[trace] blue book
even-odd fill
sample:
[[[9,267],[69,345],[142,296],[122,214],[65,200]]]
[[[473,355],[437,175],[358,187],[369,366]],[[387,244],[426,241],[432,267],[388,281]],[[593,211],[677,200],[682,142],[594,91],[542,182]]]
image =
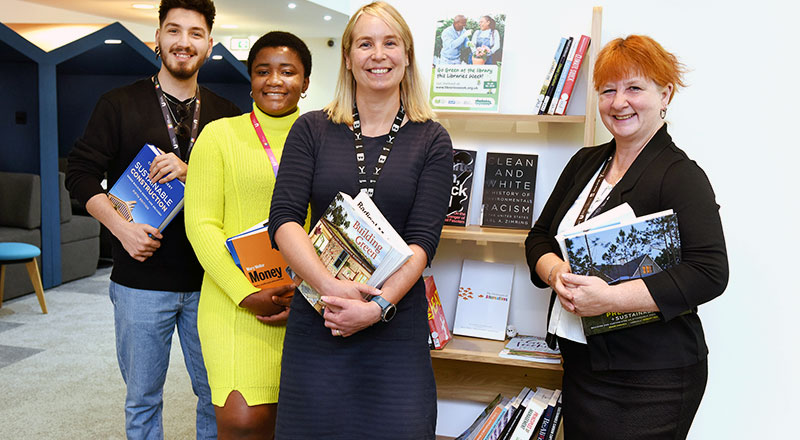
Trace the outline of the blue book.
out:
[[[156,156],[164,153],[151,144],[146,143],[121,176],[109,191],[108,196],[117,212],[127,221],[137,223],[148,224],[162,231],[182,208],[184,203],[184,183],[177,179],[161,184],[151,182],[148,176],[151,163]]]

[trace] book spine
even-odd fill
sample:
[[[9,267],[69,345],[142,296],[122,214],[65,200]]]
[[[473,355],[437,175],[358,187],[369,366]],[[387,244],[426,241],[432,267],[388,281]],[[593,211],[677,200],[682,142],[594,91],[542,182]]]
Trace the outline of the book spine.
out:
[[[562,37],[560,41],[559,45],[555,53],[549,70],[546,76],[539,94],[536,105],[535,104],[534,112],[538,113],[544,100],[544,98],[556,67],[560,56],[562,52],[567,39]]]
[[[578,46],[573,42],[563,67],[561,73],[548,109],[546,114],[554,115],[559,100],[570,69]]]
[[[585,56],[590,43],[590,36],[582,35],[580,39],[567,75],[566,80],[559,99],[555,112],[556,115],[564,115],[566,112],[566,108],[570,98],[583,60]]]
[[[562,398],[560,395],[557,403],[552,420],[551,421],[546,440],[554,440],[558,430],[561,421],[562,405]]]
[[[563,50],[557,64],[549,85],[540,109],[539,110],[540,115],[546,114],[552,100],[553,94],[561,73],[573,41],[573,37],[569,37],[566,42]]]
[[[520,419],[526,408],[521,403],[518,408],[514,411],[511,417],[498,438],[500,440],[509,440],[511,436],[518,424]]]
[[[502,412],[504,408],[504,406],[502,402],[496,406],[474,438],[478,440],[484,440],[489,433],[490,429],[492,428]]]
[[[553,406],[548,406],[544,412],[542,417],[541,424],[538,433],[537,440],[544,440],[553,414],[554,408]]]

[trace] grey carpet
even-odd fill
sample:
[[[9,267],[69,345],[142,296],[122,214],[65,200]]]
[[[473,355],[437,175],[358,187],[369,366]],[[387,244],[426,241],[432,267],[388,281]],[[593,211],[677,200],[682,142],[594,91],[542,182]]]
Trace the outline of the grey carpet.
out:
[[[41,313],[36,297],[32,294],[4,302],[0,313],[0,439],[124,439],[124,404],[125,388],[117,365],[114,343],[113,310],[107,294],[110,270],[106,268],[89,277],[46,290],[45,295],[49,312],[46,316]],[[196,401],[184,366],[179,342],[175,339],[164,394],[164,426],[166,439],[193,439]]]

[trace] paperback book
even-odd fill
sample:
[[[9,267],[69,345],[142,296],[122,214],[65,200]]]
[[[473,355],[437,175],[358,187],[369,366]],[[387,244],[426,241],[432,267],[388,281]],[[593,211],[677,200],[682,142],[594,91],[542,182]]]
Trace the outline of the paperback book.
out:
[[[309,234],[313,246],[323,264],[336,278],[354,281],[380,288],[387,278],[396,272],[412,255],[412,251],[385,218],[369,196],[363,190],[354,199],[345,193],[339,192]],[[320,299],[321,295],[304,280],[297,289],[320,314],[324,313],[325,303]]]
[[[151,182],[149,178],[149,170],[152,162],[155,157],[164,153],[151,144],[145,144],[117,181],[108,192],[108,196],[117,213],[129,222],[151,225],[161,232],[182,208],[184,201],[184,183],[177,179],[161,184],[157,182]]]
[[[551,349],[547,345],[544,338],[536,336],[527,336],[520,335],[512,337],[498,355],[503,358],[514,359],[545,363],[561,363],[560,351]]]
[[[433,62],[430,86],[430,100],[433,110],[447,110],[495,112],[499,111],[499,89],[501,72],[503,65],[502,59],[506,22],[506,15],[501,13],[491,13],[487,15],[466,16],[463,12],[456,10],[451,14],[436,21]]]
[[[607,225],[556,236],[573,273],[599,277],[610,285],[632,280],[648,277],[679,264],[681,260],[679,228],[677,214],[669,210]],[[587,336],[644,324],[660,320],[660,315],[655,312],[633,312],[629,313],[608,313],[598,316],[581,318],[584,332]]]
[[[466,226],[468,218],[475,162],[476,162],[477,151],[471,150],[453,149],[453,185],[451,191],[450,204],[444,225]]]
[[[494,409],[499,404],[503,398],[502,394],[498,394],[483,410],[469,427],[456,438],[456,440],[470,440],[475,438],[478,432]]]
[[[268,219],[267,219],[226,240],[225,244],[235,263],[246,276],[253,286],[258,288],[275,287],[292,284],[291,272],[280,252],[272,248],[268,232]]]
[[[535,437],[538,433],[537,427],[539,427],[543,415],[552,397],[560,390],[553,390],[541,387],[538,387],[535,392],[531,394],[526,406],[517,423],[517,425],[509,438],[512,440],[528,440]]]
[[[533,224],[533,207],[538,160],[538,156],[533,154],[517,154],[488,152],[486,161],[481,215],[481,225],[517,229],[530,229]]]
[[[571,63],[567,72],[566,72],[564,85],[562,89],[555,109],[554,114],[558,115],[562,115],[566,114],[566,109],[573,91],[581,66],[591,41],[590,36],[582,35],[579,40]]]
[[[494,263],[482,261],[464,260],[459,286],[453,334],[498,340],[504,340],[506,335],[506,328],[515,266],[511,264]]]
[[[426,276],[424,279],[425,288],[428,305],[428,321],[430,330],[431,342],[432,348],[438,350],[443,349],[448,342],[452,339],[452,335],[447,324],[443,308],[436,287],[433,276]]]

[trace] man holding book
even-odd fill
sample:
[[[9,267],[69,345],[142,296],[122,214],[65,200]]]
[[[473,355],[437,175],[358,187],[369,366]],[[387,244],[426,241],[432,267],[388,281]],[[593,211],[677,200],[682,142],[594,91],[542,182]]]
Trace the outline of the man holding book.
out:
[[[183,214],[179,213],[163,232],[149,225],[125,221],[116,211],[104,192],[101,182],[107,173],[109,186],[118,180],[131,161],[147,142],[165,152],[153,160],[149,173],[150,181],[164,183],[177,179],[184,182],[192,146],[200,130],[212,120],[241,113],[236,106],[197,84],[198,71],[211,52],[213,43],[210,35],[216,8],[211,0],[162,0],[159,11],[159,27],[156,33],[156,56],[162,57],[162,66],[156,75],[108,92],[100,98],[82,136],[76,143],[68,158],[67,185],[72,195],[85,205],[88,212],[106,226],[113,235],[113,267],[109,291],[114,308],[117,355],[120,369],[127,386],[126,406],[126,431],[129,438],[163,438],[161,407],[173,331],[177,327],[188,372],[199,401],[197,407],[197,438],[216,438],[216,424],[196,327],[196,313],[203,272],[186,237]]]

